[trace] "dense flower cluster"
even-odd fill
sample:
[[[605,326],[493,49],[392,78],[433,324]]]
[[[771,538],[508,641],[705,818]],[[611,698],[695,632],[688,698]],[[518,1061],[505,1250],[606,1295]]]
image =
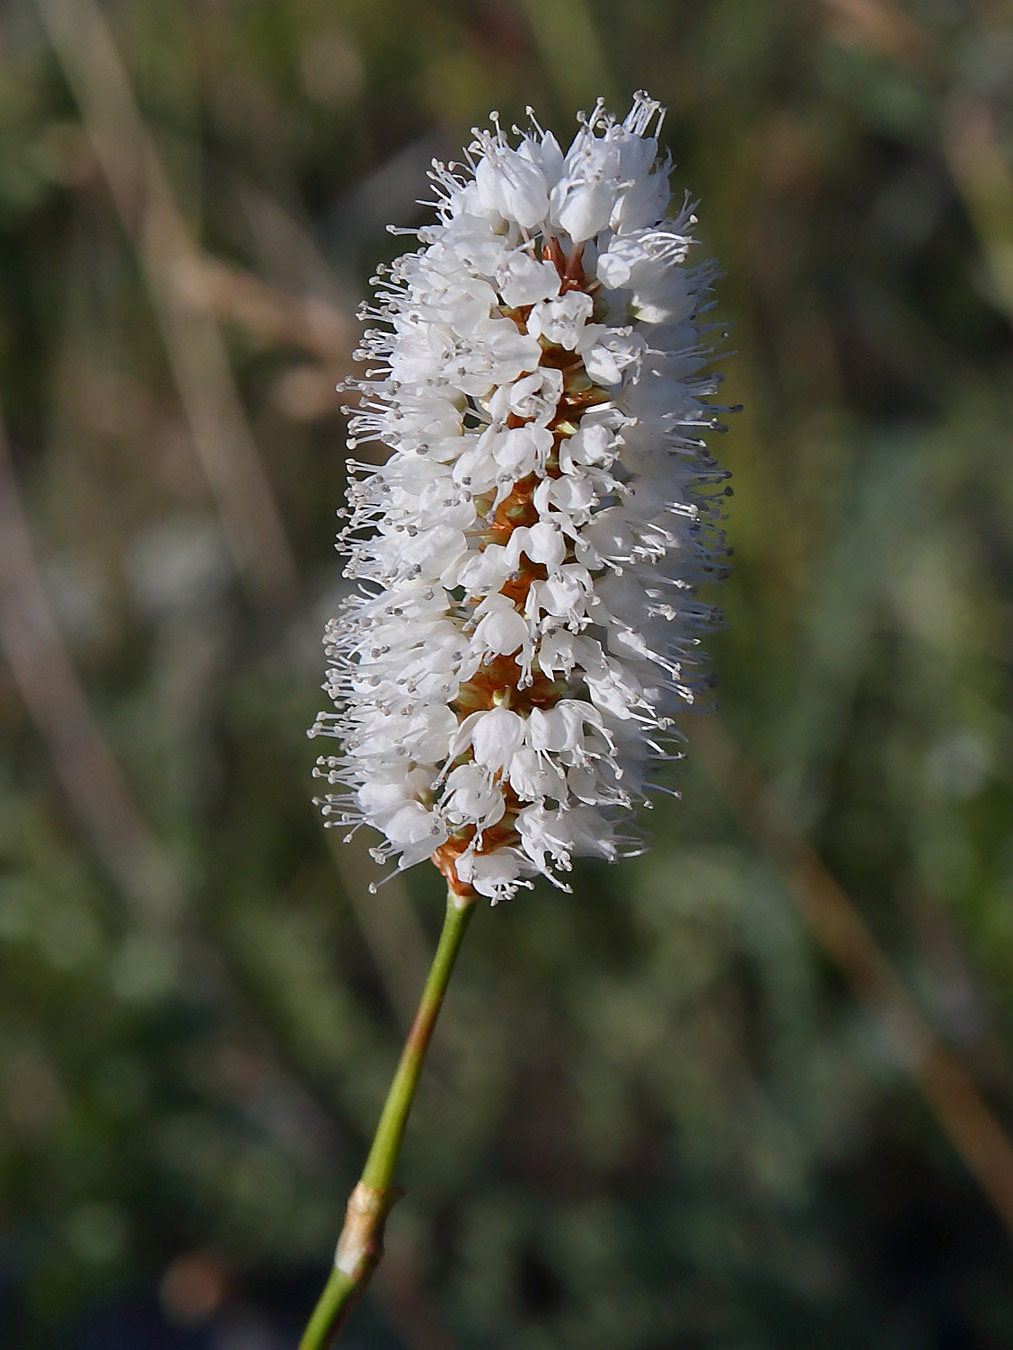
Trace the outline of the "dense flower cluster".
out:
[[[360,583],[325,636],[335,712],[322,713],[311,733],[337,736],[343,753],[319,759],[317,773],[337,789],[320,803],[333,824],[370,824],[386,837],[373,856],[405,868],[431,856],[456,892],[508,899],[531,876],[569,870],[573,855],[617,856],[637,848],[631,808],[646,799],[651,767],[677,750],[672,714],[707,684],[697,633],[716,613],[692,598],[696,584],[724,573],[718,483],[725,478],[700,439],[722,410],[710,402],[720,377],[705,370],[711,351],[698,317],[708,303],[715,266],[685,266],[694,219],[689,202],[668,218],[670,161],[657,157],[661,107],[640,93],[621,124],[598,104],[566,152],[535,123],[514,148],[493,114],[493,132],[475,132],[468,167],[434,164],[439,223],[418,230],[419,251],[404,255],[380,276],[359,358],[379,363],[362,381],[350,445],[377,439],[393,452],[385,464],[354,464],[341,546],[351,554],[345,574]]]

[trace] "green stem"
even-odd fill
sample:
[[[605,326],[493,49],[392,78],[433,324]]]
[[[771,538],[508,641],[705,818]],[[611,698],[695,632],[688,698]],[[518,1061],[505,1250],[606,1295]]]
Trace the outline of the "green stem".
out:
[[[461,898],[450,892],[441,936],[417,1012],[388,1093],[360,1181],[349,1200],[345,1223],[335,1254],[334,1268],[300,1342],[299,1350],[327,1350],[345,1324],[383,1255],[383,1230],[388,1213],[402,1192],[392,1184],[400,1147],[424,1061],[463,937],[475,905],[473,898]]]

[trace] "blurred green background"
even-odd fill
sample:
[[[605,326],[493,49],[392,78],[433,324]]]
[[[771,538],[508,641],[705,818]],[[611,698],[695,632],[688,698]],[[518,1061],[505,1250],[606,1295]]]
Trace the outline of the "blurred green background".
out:
[[[986,0],[434,0],[3,0],[0,15],[0,717],[0,1344],[13,1350],[277,1350],[294,1345],[322,1278],[440,924],[439,878],[423,867],[369,898],[365,841],[343,849],[313,809],[307,728],[321,702],[320,629],[342,586],[331,541],[344,483],[341,396],[368,276],[399,247],[382,226],[423,221],[428,160],[453,155],[492,108],[517,121],[529,102],[562,139],[599,92],[620,112],[640,86],[668,104],[676,188],[700,197],[700,252],[722,260],[719,316],[733,325],[728,398],[746,405],[717,451],[734,472],[727,629],[715,643],[721,719],[692,719],[683,801],[658,807],[653,850],[618,868],[581,866],[572,899],[546,888],[476,919],[447,1005],[400,1168],[408,1193],[391,1220],[387,1259],[345,1339],[350,1350],[802,1350],[811,1346],[952,1350],[1013,1346],[1013,734],[1009,706],[1013,618],[1013,8]]]

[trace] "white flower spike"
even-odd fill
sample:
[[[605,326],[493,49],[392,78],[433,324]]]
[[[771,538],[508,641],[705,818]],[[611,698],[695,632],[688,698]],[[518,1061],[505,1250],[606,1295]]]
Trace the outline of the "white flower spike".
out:
[[[404,869],[431,856],[456,895],[507,899],[539,873],[555,881],[577,855],[617,856],[639,850],[632,808],[647,801],[652,769],[679,753],[673,715],[708,686],[699,633],[720,616],[691,598],[696,586],[726,573],[719,484],[728,476],[709,455],[701,433],[721,428],[707,329],[700,324],[718,268],[685,265],[694,218],[689,200],[668,217],[670,159],[657,156],[661,106],[639,92],[625,121],[617,122],[599,102],[566,153],[534,121],[514,149],[493,113],[494,132],[475,132],[467,168],[434,163],[439,223],[418,230],[421,247],[382,271],[359,358],[376,364],[361,381],[349,446],[376,439],[391,452],[384,465],[354,463],[341,546],[350,554],[346,575],[360,583],[325,636],[335,712],[321,713],[311,733],[337,737],[342,753],[320,758],[316,773],[336,789],[320,802],[330,825],[368,824],[386,837],[373,856]]]

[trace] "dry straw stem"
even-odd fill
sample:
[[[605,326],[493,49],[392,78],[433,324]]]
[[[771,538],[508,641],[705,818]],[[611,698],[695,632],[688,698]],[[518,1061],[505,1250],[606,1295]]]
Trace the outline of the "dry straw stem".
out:
[[[0,644],[17,687],[48,752],[57,775],[96,852],[131,911],[142,926],[162,930],[178,924],[184,899],[180,882],[137,805],[119,767],[93,717],[61,637],[36,558],[3,423],[0,416]],[[356,908],[395,1011],[405,1017],[409,985],[424,964],[422,935],[405,893],[391,897],[388,887],[388,902],[400,899],[402,929],[395,910],[370,903]],[[357,1273],[355,1288],[360,1294],[382,1253],[379,1216],[371,1210],[372,1221],[364,1238],[373,1257]],[[420,1070],[439,1005],[431,1000],[428,1022],[414,1040]],[[216,961],[203,949],[199,952],[202,977],[223,975]],[[350,896],[365,892],[354,867],[343,878]],[[441,1344],[445,1339],[426,1303],[427,1321]],[[352,1225],[344,1249],[348,1257],[353,1230],[363,1239],[362,1223]],[[395,1124],[394,1158],[407,1113]],[[387,1182],[386,1209],[397,1198]]]
[[[1013,1234],[1013,1145],[965,1067],[939,1040],[875,939],[859,912],[788,818],[754,766],[717,719],[703,719],[693,738],[704,768],[724,796],[745,830],[778,868],[790,896],[814,936],[845,977],[859,1002],[871,1013],[901,1066],[910,1074],[939,1123],[1008,1230]]]
[[[263,345],[292,344],[316,356],[337,374],[345,375],[351,367],[350,351],[358,337],[358,328],[332,305],[316,297],[292,295],[282,291],[241,268],[204,255],[194,255],[176,274],[180,294],[194,309],[203,310],[218,320],[234,322]]]
[[[952,175],[973,224],[994,284],[996,301],[1013,323],[1013,166],[1000,143],[995,117],[983,101],[970,95],[953,95],[944,111],[943,143]]]
[[[238,570],[252,599],[259,603],[295,603],[297,584],[295,565],[280,516],[245,417],[215,315],[241,322],[270,341],[293,341],[344,371],[348,361],[347,321],[328,304],[283,295],[253,277],[210,260],[197,249],[140,113],[105,19],[93,0],[36,0],[80,108],[86,130],[125,227],[136,248],[179,389],[181,401]],[[424,940],[404,893],[392,898],[386,915],[377,919],[358,899],[357,881],[342,860],[335,860],[393,1007],[404,1021],[410,1017],[413,990],[425,968]],[[90,818],[89,830],[96,838],[109,836],[131,813],[111,806],[107,820],[89,792],[86,772],[71,797]],[[95,782],[123,782],[100,738],[91,737],[93,768],[106,761]],[[125,869],[129,850],[119,854],[111,844],[101,854],[113,872]],[[404,919],[405,931],[399,944],[387,921],[393,909]],[[148,828],[141,822],[129,835],[136,840]],[[67,661],[68,688],[77,687]],[[104,797],[129,800],[125,790]]]
[[[33,549],[30,528],[19,491],[6,433],[0,416],[0,640],[15,683],[48,752],[60,782],[105,867],[133,914],[145,924],[162,924],[181,908],[182,890],[161,847],[145,821],[116,762],[96,724],[63,643]]]
[[[275,376],[272,391],[273,402],[285,415],[299,422],[334,417],[340,412],[334,388],[346,379],[351,369],[350,353],[359,333],[340,308],[314,295],[289,293],[236,266],[205,255],[180,270],[177,279],[180,292],[193,307],[239,329],[254,346],[300,348],[317,361],[290,365]]]
[[[0,644],[12,675],[71,806],[127,906],[143,926],[173,923],[184,907],[183,887],[163,848],[151,830],[94,717],[63,642],[35,554],[30,526],[17,482],[3,421],[0,413]],[[334,843],[334,862],[390,1001],[402,1024],[409,1025],[414,1009],[414,994],[426,970],[425,938],[404,886],[398,881],[388,887],[384,907],[362,899],[370,864]]]
[[[242,999],[215,952],[186,928],[184,886],[132,796],[130,788],[93,717],[62,640],[35,555],[28,521],[19,490],[3,421],[0,416],[0,645],[12,676],[72,808],[138,929],[183,941],[186,970],[198,972],[202,994],[212,992],[234,1004]],[[392,1004],[401,1012],[405,1001],[398,998],[417,968],[404,958],[390,992]],[[393,936],[388,934],[377,963],[383,976],[389,976]],[[439,1329],[431,1309],[416,1294],[430,1325]],[[300,1091],[299,1105],[304,1111],[309,1099]],[[371,945],[376,929],[365,933]],[[406,1338],[407,1345],[422,1343]]]
[[[838,41],[871,51],[910,66],[916,66],[922,63],[931,50],[934,41],[928,30],[891,0],[824,0],[828,27]]]
[[[95,0],[37,0],[38,8],[82,114],[84,125],[122,221],[135,247],[158,320],[195,447],[222,516],[223,526],[238,570],[254,601],[288,605],[296,596],[296,570],[286,533],[244,414],[221,334],[213,319],[187,301],[180,279],[192,275],[200,260],[191,233],[141,115],[107,23]]]

